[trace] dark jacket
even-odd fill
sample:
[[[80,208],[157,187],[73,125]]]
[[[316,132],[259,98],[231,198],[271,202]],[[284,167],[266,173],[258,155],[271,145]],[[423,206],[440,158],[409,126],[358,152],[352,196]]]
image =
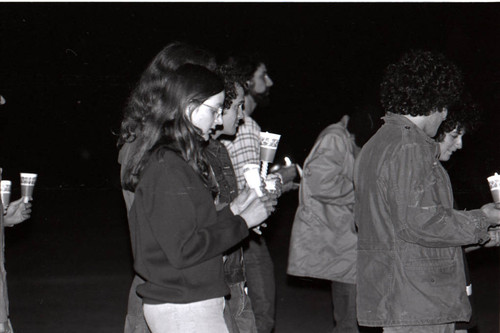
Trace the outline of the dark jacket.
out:
[[[438,159],[439,148],[435,141],[405,117],[398,115],[387,115],[385,119],[385,124],[363,148],[355,164],[355,219],[358,226],[357,299],[358,321],[363,326],[391,326],[437,324],[468,320],[472,313],[467,296],[462,251],[461,246],[488,240],[486,218],[480,210],[458,211],[453,209],[453,196],[448,176]]]
[[[180,155],[166,148],[160,148],[153,153],[149,162],[144,169],[135,192],[135,198],[129,215],[131,236],[135,271],[147,282],[137,287],[137,293],[143,297],[144,303],[152,304],[161,303],[186,303],[200,301],[227,295],[230,291],[224,280],[222,253],[248,236],[248,227],[241,217],[233,215],[229,207],[216,211],[211,193],[200,177],[183,159]]]
[[[208,159],[213,171],[218,187],[219,192],[217,198],[217,207],[221,208],[227,205],[237,197],[238,191],[236,177],[227,149],[219,140],[210,139],[209,144],[206,150]],[[241,244],[238,244],[227,252],[224,258],[224,269],[225,279],[228,284],[234,284],[245,281],[244,265]]]

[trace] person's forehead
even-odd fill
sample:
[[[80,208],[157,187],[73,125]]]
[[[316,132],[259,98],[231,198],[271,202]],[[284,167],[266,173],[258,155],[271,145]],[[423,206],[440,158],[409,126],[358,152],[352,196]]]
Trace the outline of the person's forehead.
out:
[[[263,74],[267,72],[267,68],[265,64],[261,63],[257,68],[254,74],[256,76],[262,75]]]
[[[239,84],[235,84],[235,88],[237,96],[237,97],[242,98],[244,97],[244,91],[243,87]]]

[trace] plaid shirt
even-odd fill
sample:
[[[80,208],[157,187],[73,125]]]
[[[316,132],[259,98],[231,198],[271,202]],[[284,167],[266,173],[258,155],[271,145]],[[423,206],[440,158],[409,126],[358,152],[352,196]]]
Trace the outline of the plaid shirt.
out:
[[[228,150],[236,175],[239,190],[242,190],[245,186],[245,179],[243,173],[243,167],[245,164],[252,163],[260,165],[260,137],[261,127],[250,117],[245,115],[244,123],[239,126],[236,136],[233,140],[221,140]]]

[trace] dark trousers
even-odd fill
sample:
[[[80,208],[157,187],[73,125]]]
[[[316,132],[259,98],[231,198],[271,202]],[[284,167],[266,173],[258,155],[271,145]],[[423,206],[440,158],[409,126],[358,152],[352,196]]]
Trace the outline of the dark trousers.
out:
[[[335,323],[333,333],[358,333],[359,331],[357,322],[356,303],[356,285],[354,284],[332,281],[331,288],[333,308],[333,312]]]
[[[253,308],[258,333],[269,333],[273,330],[275,322],[275,287],[274,266],[269,251],[265,242],[264,237],[251,235],[248,245],[244,247],[244,259],[246,270],[246,276],[248,292]]]

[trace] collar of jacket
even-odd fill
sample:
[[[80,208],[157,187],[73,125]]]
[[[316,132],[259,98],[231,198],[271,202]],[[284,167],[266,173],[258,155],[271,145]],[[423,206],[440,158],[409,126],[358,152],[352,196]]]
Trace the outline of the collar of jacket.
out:
[[[437,161],[439,158],[440,150],[439,145],[434,139],[430,137],[421,129],[417,126],[410,120],[402,115],[398,114],[390,113],[386,113],[386,115],[382,118],[386,124],[389,124],[402,127],[407,130],[412,130],[416,132],[418,136],[426,142],[433,153],[433,155]]]

